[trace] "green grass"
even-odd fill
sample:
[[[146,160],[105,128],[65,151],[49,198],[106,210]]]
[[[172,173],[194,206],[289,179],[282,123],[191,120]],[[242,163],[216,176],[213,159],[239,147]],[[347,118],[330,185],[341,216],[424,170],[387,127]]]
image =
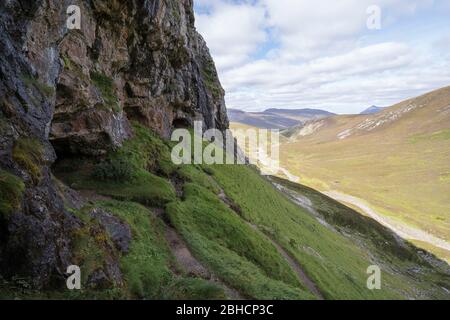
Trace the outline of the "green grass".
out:
[[[179,177],[186,182],[190,182],[196,185],[200,186],[209,190],[216,194],[220,193],[220,189],[215,181],[209,178],[205,171],[208,171],[208,166],[184,165],[182,165],[176,172]]]
[[[392,232],[372,219],[362,215],[358,212],[308,187],[275,177],[272,177],[275,181],[304,196],[310,200],[320,215],[330,224],[339,229],[364,235],[368,242],[373,243],[373,249],[378,251],[388,258],[391,255],[401,259],[408,260],[419,263],[415,248],[408,246],[403,247],[399,246]]]
[[[90,75],[92,82],[99,90],[108,108],[117,112],[121,112],[119,100],[115,93],[114,82],[113,84],[113,79],[102,73],[96,72],[91,72]]]
[[[97,204],[129,224],[132,229],[133,239],[131,244],[129,253],[121,258],[121,267],[125,277],[129,291],[132,297],[152,299],[162,297],[162,289],[168,285],[172,279],[172,274],[169,267],[173,262],[173,258],[164,240],[164,233],[163,225],[154,216],[149,210],[139,204],[126,202],[111,201],[109,202],[102,202]]]
[[[429,134],[418,134],[414,135],[409,139],[410,143],[415,144],[421,142],[423,142],[435,140],[450,140],[450,130],[446,129],[448,130],[443,130],[439,131]]]
[[[38,183],[41,179],[41,167],[43,159],[43,148],[41,144],[38,140],[34,139],[27,138],[21,137],[15,143],[13,148],[12,157],[21,167],[27,171],[31,178],[34,183]]]
[[[205,64],[201,69],[201,73],[205,84],[207,88],[211,93],[213,97],[217,98],[221,96],[223,94],[223,90],[220,85],[215,66],[213,61],[209,61],[205,63]]]
[[[0,170],[0,216],[7,219],[11,213],[15,210],[19,209],[22,199],[22,195],[25,189],[25,186],[22,180],[18,177],[7,172],[3,170]]]
[[[95,166],[92,175],[93,177],[102,181],[110,181],[121,182],[129,180],[133,178],[133,171],[127,162],[122,159],[111,159],[113,160],[108,159],[107,161],[103,161]]]
[[[445,283],[445,277],[417,259],[411,249],[399,247],[388,232],[367,219],[355,217],[352,210],[316,193],[311,189],[299,190],[309,196],[327,220],[338,229],[351,231],[358,235],[358,242],[325,227],[309,214],[290,201],[251,167],[235,165],[214,165],[210,166],[190,165],[174,166],[170,161],[170,145],[143,127],[134,125],[135,135],[120,149],[109,154],[103,161],[117,161],[128,164],[133,178],[112,176],[103,181],[93,178],[92,172],[96,164],[89,161],[74,160],[80,164],[68,172],[60,172],[60,179],[79,189],[89,189],[101,194],[113,196],[117,200],[95,203],[130,224],[133,234],[133,240],[129,254],[120,258],[126,284],[120,295],[132,298],[174,298],[193,299],[224,298],[223,289],[203,280],[181,275],[164,237],[164,223],[153,215],[149,209],[131,201],[151,206],[165,207],[167,217],[186,242],[194,256],[205,266],[230,287],[236,289],[245,297],[257,299],[314,299],[313,295],[303,286],[289,264],[273,245],[270,238],[282,246],[301,266],[327,299],[379,299],[419,297],[442,297],[441,293],[433,293],[438,282]],[[378,264],[382,270],[382,290],[371,291],[366,288],[367,266]],[[241,208],[241,216],[226,206],[217,196],[221,189]],[[177,197],[169,179],[175,177],[183,182],[183,197]],[[424,274],[411,274],[409,270],[419,266]],[[92,260],[101,259],[103,254],[90,249],[93,253]],[[247,222],[257,226],[259,231],[251,227]],[[90,248],[88,242],[83,247]]]
[[[54,95],[55,91],[54,87],[48,85],[39,81],[40,80],[28,74],[24,74],[20,77],[23,82],[24,82],[26,86],[35,88],[45,96],[48,97],[52,97],[50,96]]]
[[[167,289],[164,295],[165,299],[180,300],[224,300],[227,298],[222,288],[217,285],[213,284],[202,279],[196,278],[181,278],[173,282]]]
[[[206,299],[225,299],[223,288],[199,278],[181,277],[176,276],[172,271],[175,267],[175,261],[164,238],[164,224],[148,209],[136,203],[109,201],[95,204],[112,213],[130,225],[133,237],[129,253],[121,258],[121,267],[127,286],[127,291],[131,298],[160,299],[195,299],[199,297]]]
[[[248,297],[260,299],[289,299],[314,298],[300,284],[296,276],[287,263],[266,237],[254,230],[221,202],[214,193],[198,185],[188,183],[184,189],[184,201],[169,204],[167,210],[172,223],[178,229],[190,246],[196,256],[219,275],[227,283]]]
[[[259,226],[269,234],[292,255],[316,283],[327,298],[332,299],[384,299],[404,297],[404,291],[408,291],[413,297],[414,291],[411,287],[420,286],[420,282],[411,284],[415,280],[409,278],[410,283],[405,284],[406,267],[402,274],[393,272],[391,263],[396,263],[400,267],[407,263],[412,266],[417,264],[408,260],[402,261],[400,248],[392,254],[381,255],[374,261],[364,247],[357,246],[353,241],[330,230],[322,225],[310,215],[289,201],[277,191],[266,181],[260,178],[256,172],[245,166],[216,166],[214,170],[214,176],[224,189],[228,196],[232,198],[241,208],[245,219]],[[367,277],[366,272],[368,265],[379,264],[384,275],[382,290],[371,291],[366,288]],[[375,239],[375,245],[379,251],[383,252],[385,248]],[[387,236],[382,233],[377,238],[382,239]]]
[[[125,142],[122,148],[109,154],[106,158],[95,164],[88,161],[83,162],[78,159],[73,159],[68,161],[76,163],[61,163],[60,168],[56,167],[56,171],[59,172],[61,179],[73,188],[78,189],[93,190],[102,195],[113,197],[120,200],[129,201],[136,201],[151,206],[161,206],[175,199],[175,191],[170,183],[164,176],[172,173],[175,169],[170,162],[168,147],[152,133],[138,125],[134,125],[134,138]],[[125,176],[116,172],[111,172],[109,176],[105,176],[98,180],[96,168],[107,163],[121,163],[121,166],[128,166],[127,173]],[[154,172],[162,175],[163,177],[157,176]],[[69,167],[73,169],[69,170],[62,167]],[[109,168],[114,170],[114,166]]]
[[[31,290],[28,285],[19,289],[17,281],[7,282],[0,278],[0,299],[18,298],[25,299],[145,299],[226,299],[223,288],[219,285],[199,278],[192,278],[178,270],[176,274],[172,271],[177,269],[174,258],[164,238],[164,225],[150,210],[139,204],[130,202],[110,201],[101,201],[86,207],[79,211],[73,211],[84,223],[84,227],[76,231],[73,238],[73,263],[79,265],[82,271],[82,290],[76,291],[61,290],[40,292]],[[128,254],[123,255],[117,252],[105,231],[101,228],[96,220],[91,218],[87,213],[94,207],[103,209],[119,218],[130,226],[133,235]],[[104,267],[105,261],[120,254],[120,266],[124,282],[122,286],[114,285],[104,288],[92,288],[87,285],[87,281],[92,272]]]
[[[83,227],[75,230],[72,235],[73,241],[72,253],[73,255],[72,259],[74,264],[79,266],[82,270],[82,287],[88,289],[100,289],[98,288],[89,288],[88,283],[89,278],[96,270],[105,268],[105,263],[108,258],[114,259],[118,254],[114,248],[114,245],[105,231],[99,224],[97,221],[89,216],[88,212],[90,208],[85,208],[85,210],[77,211],[73,211],[84,223]]]
[[[93,190],[102,195],[108,195],[123,201],[133,201],[152,206],[163,206],[167,203],[167,209],[170,219],[189,244],[195,255],[232,287],[240,290],[248,297],[265,299],[270,298],[314,298],[302,286],[288,264],[266,237],[254,230],[221,202],[217,196],[219,189],[216,183],[204,172],[211,169],[190,165],[176,167],[170,162],[170,148],[156,136],[143,127],[134,125],[134,137],[126,142],[121,149],[108,155],[106,161],[122,161],[127,163],[132,170],[133,177],[129,182],[113,178],[108,181],[101,181],[92,177],[92,171],[86,163],[70,172],[63,172],[60,176],[63,181],[76,188]],[[156,283],[157,279],[170,280],[170,274],[163,268],[156,272],[146,269],[158,264],[157,260],[140,263],[139,258],[145,259],[143,251],[149,249],[141,246],[135,249],[139,251],[134,258],[125,257],[122,263],[129,276],[128,281],[131,292],[139,296],[161,296],[162,292],[153,292],[148,289],[159,290],[165,286],[161,283]],[[112,207],[103,203],[105,208],[124,218],[130,219],[140,211],[135,209],[129,210],[121,206],[131,206],[128,202],[114,201]],[[168,180],[168,176],[176,176],[186,182],[183,200],[177,200],[173,188]],[[195,280],[183,289],[183,297],[200,281]],[[129,224],[148,228],[145,221],[138,220]],[[203,283],[201,290],[217,292],[209,284]],[[142,274],[156,274],[155,278],[142,279]],[[147,239],[146,243],[155,243],[156,238]],[[163,255],[155,253],[155,257],[166,259]],[[137,229],[134,234],[144,234],[142,230]],[[149,219],[148,212],[144,219]],[[164,265],[164,261],[160,261],[160,265]]]

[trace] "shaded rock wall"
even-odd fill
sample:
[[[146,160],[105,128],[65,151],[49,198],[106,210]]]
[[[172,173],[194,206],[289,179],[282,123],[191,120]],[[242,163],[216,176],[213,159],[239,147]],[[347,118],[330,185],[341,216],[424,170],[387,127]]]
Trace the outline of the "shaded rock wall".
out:
[[[74,156],[99,156],[111,149],[120,147],[124,140],[132,136],[130,121],[137,120],[167,138],[176,123],[192,124],[194,120],[202,120],[205,128],[218,128],[222,130],[228,127],[223,90],[218,79],[215,67],[204,40],[194,29],[193,0],[134,0],[130,1],[108,0],[8,0],[0,2],[0,113],[0,175],[4,172],[12,173],[21,179],[26,187],[20,199],[20,206],[0,217],[0,272],[3,276],[22,275],[29,276],[36,287],[50,286],[54,280],[59,282],[71,260],[71,233],[82,227],[82,222],[66,210],[61,193],[56,187],[50,169],[57,157]],[[68,30],[66,26],[67,6],[77,4],[82,12],[81,30]]]

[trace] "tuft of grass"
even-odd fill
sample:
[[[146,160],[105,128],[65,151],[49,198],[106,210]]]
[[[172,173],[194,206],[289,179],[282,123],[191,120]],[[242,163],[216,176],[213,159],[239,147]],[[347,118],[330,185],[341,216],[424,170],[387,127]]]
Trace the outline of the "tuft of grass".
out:
[[[0,216],[7,219],[11,213],[20,208],[20,204],[21,202],[23,193],[25,189],[25,186],[22,180],[18,177],[7,172],[3,170],[0,170]]]
[[[202,279],[198,278],[182,278],[173,282],[173,284],[166,289],[165,296],[167,299],[180,300],[224,300],[227,298],[222,287]]]
[[[74,69],[73,68],[73,65],[71,60],[66,54],[62,54],[64,55],[61,55],[61,59],[63,60],[64,67],[70,70]]]
[[[156,134],[139,124],[133,123],[134,137],[124,143],[123,147],[114,154],[111,154],[111,158],[118,158],[126,160],[134,167],[165,176],[170,176],[177,168],[171,161],[169,146],[162,141]]]
[[[33,183],[39,183],[41,179],[41,167],[43,159],[43,147],[39,141],[35,139],[20,137],[15,143],[13,148],[12,153],[13,160],[17,162],[22,168],[26,170],[32,179]]]
[[[126,181],[132,179],[133,172],[128,163],[120,159],[112,159],[114,160],[109,160],[98,163],[94,168],[92,175],[94,179],[98,179],[102,181],[116,181],[114,182]]]
[[[211,93],[214,98],[218,98],[223,94],[223,90],[220,85],[220,83],[218,79],[217,72],[213,61],[211,60],[206,62],[201,69],[201,71],[202,77],[207,88]]]
[[[190,165],[183,165],[177,170],[177,174],[182,180],[186,182],[190,182],[194,184],[205,188],[211,191],[215,194],[219,194],[220,188],[215,181],[208,176],[206,170],[202,166]]]
[[[115,93],[114,82],[113,84],[113,79],[100,72],[91,72],[90,75],[92,82],[98,89],[102,95],[107,107],[114,111],[119,112],[121,111],[120,106],[119,100]]]
[[[88,80],[86,75],[83,72],[83,71],[82,67],[75,62],[65,53],[60,56],[62,60],[65,69],[66,69],[74,73],[81,79],[85,81]]]
[[[26,86],[30,87],[34,87],[44,95],[47,97],[52,97],[50,96],[54,95],[55,91],[54,87],[41,82],[39,80],[32,76],[28,74],[22,74],[20,77],[23,82],[24,82]]]

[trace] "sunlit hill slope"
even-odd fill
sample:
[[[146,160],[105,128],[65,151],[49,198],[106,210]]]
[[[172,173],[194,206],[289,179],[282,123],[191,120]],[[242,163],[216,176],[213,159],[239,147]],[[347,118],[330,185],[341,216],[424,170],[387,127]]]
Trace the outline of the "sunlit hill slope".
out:
[[[402,102],[373,115],[341,115],[310,122],[283,132],[286,139],[282,139],[281,152],[281,163],[295,174],[300,176],[302,182],[323,191],[339,191],[362,199],[381,214],[400,222],[416,227],[442,239],[448,241],[450,237],[450,86],[422,96]],[[443,257],[449,258],[448,251],[421,243],[426,247],[431,249]]]

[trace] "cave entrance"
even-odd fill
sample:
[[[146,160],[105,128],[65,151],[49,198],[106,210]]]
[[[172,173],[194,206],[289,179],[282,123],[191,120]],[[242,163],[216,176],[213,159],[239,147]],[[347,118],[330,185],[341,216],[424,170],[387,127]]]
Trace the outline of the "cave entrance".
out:
[[[187,129],[192,127],[192,124],[187,119],[183,118],[177,118],[173,120],[172,125],[173,129]]]

